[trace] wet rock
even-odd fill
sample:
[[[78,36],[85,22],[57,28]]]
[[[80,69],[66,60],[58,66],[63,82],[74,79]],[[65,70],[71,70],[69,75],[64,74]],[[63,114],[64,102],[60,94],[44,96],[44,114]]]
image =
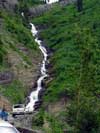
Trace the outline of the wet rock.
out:
[[[41,105],[34,105],[34,110],[39,110],[40,106]]]
[[[41,89],[39,92],[38,97],[40,99],[42,99],[43,95],[44,95],[45,89]]]
[[[42,104],[43,101],[41,100],[37,101],[36,101],[34,106],[34,110],[38,110]]]
[[[40,106],[42,104],[43,100],[40,100],[35,102],[35,106]]]

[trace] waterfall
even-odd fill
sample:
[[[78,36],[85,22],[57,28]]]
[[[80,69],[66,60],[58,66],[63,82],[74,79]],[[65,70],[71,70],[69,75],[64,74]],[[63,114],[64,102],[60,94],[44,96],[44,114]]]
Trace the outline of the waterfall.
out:
[[[58,0],[46,0],[44,1],[48,4],[50,4],[60,1]]]
[[[46,67],[47,57],[48,56],[46,48],[42,45],[42,41],[38,39],[38,34],[37,36],[38,32],[35,26],[33,25],[35,24],[30,23],[31,27],[32,27],[31,30],[32,34],[35,38],[35,42],[38,44],[39,48],[41,51],[43,55],[43,59],[40,70],[41,74],[38,80],[37,81],[37,87],[35,91],[32,91],[29,97],[29,103],[26,105],[25,110],[26,111],[30,112],[34,111],[34,107],[36,101],[37,102],[39,99],[38,95],[39,95],[40,90],[44,89],[42,87],[42,82],[44,79],[44,78],[48,76],[47,73]]]

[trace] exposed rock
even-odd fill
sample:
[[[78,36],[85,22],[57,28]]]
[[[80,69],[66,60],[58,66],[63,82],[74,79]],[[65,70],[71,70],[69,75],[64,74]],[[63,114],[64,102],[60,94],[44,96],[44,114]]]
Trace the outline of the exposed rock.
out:
[[[0,108],[2,108],[0,109],[5,108],[6,111],[11,112],[12,109],[11,104],[8,100],[8,99],[2,96],[0,96]]]
[[[48,112],[56,116],[60,113],[58,112],[61,112],[67,109],[66,108],[67,100],[66,102],[64,98],[61,99],[59,101],[52,103],[50,103],[47,107],[47,112]]]
[[[43,101],[41,100],[40,100],[36,102],[35,101],[34,110],[38,110],[40,107]]]
[[[31,17],[35,17],[41,15],[52,8],[52,5],[48,5],[44,4],[45,5],[40,5],[36,7],[33,8],[33,7],[29,9],[30,18]]]
[[[4,8],[8,10],[12,10],[15,9],[16,5],[18,5],[18,0],[0,0],[0,8]]]
[[[14,77],[14,74],[11,72],[0,72],[0,85],[3,84],[8,84],[12,82]]]
[[[46,4],[40,5],[36,7],[31,7],[29,10],[29,14],[28,12],[29,16],[30,17],[36,17],[42,15],[46,12],[52,9],[53,7],[54,9],[55,3],[51,4]],[[59,5],[61,6],[65,6],[74,2],[76,2],[76,0],[60,0]]]
[[[36,58],[34,61],[34,64],[33,62],[33,58],[35,57],[31,57],[31,56],[30,54],[26,55],[28,58],[31,64],[29,64],[28,65],[27,60],[28,59],[24,60],[22,55],[22,58],[21,55],[19,55],[16,51],[12,51],[11,49],[7,55],[7,60],[9,65],[10,63],[10,68],[11,70],[14,74],[16,79],[17,79],[22,82],[25,87],[26,85],[26,88],[33,88],[31,87],[36,86],[36,82],[35,82],[37,78],[37,77],[39,74],[39,70],[38,61],[39,63],[41,59],[37,57]],[[22,54],[25,54],[27,50],[28,53],[29,52],[24,46],[23,48],[25,53]]]
[[[21,128],[17,128],[20,132],[21,133],[44,133],[42,131],[38,131],[30,129]]]

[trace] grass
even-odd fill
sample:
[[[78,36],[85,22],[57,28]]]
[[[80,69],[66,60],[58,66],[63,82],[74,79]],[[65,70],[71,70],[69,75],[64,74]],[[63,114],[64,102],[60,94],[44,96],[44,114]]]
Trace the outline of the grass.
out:
[[[5,12],[2,12],[1,14],[1,18],[5,19],[4,20],[4,23],[6,32],[8,32],[9,36],[10,34],[12,38],[13,37],[18,41],[21,43],[22,43],[26,46],[33,49],[34,50],[36,50],[37,46],[34,41],[32,35],[30,31],[30,29],[26,28],[23,24],[23,20],[17,15],[9,14]]]
[[[2,95],[8,98],[11,103],[15,104],[16,103],[20,103],[24,102],[25,92],[25,86],[24,88],[20,81],[16,80],[14,80],[10,85],[2,86],[0,86],[0,92],[2,92]]]

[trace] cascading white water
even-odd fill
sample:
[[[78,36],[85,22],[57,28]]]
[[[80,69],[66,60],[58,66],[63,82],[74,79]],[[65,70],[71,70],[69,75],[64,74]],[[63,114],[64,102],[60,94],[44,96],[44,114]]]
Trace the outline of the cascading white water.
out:
[[[44,0],[47,4],[51,4],[59,1],[60,0]]]
[[[33,36],[35,37],[35,41],[39,46],[40,49],[43,54],[44,57],[42,62],[41,71],[41,75],[37,81],[37,87],[35,91],[31,92],[31,93],[29,97],[29,101],[30,100],[28,104],[26,106],[25,111],[31,112],[34,111],[34,107],[35,103],[36,102],[40,99],[38,98],[39,92],[42,88],[42,82],[44,79],[44,78],[48,76],[46,71],[46,67],[47,57],[48,56],[46,48],[43,46],[42,45],[41,41],[42,43],[42,41],[37,38],[39,37],[36,36],[38,32],[35,26],[33,25],[35,24],[30,23],[30,24],[32,27],[31,31]]]

